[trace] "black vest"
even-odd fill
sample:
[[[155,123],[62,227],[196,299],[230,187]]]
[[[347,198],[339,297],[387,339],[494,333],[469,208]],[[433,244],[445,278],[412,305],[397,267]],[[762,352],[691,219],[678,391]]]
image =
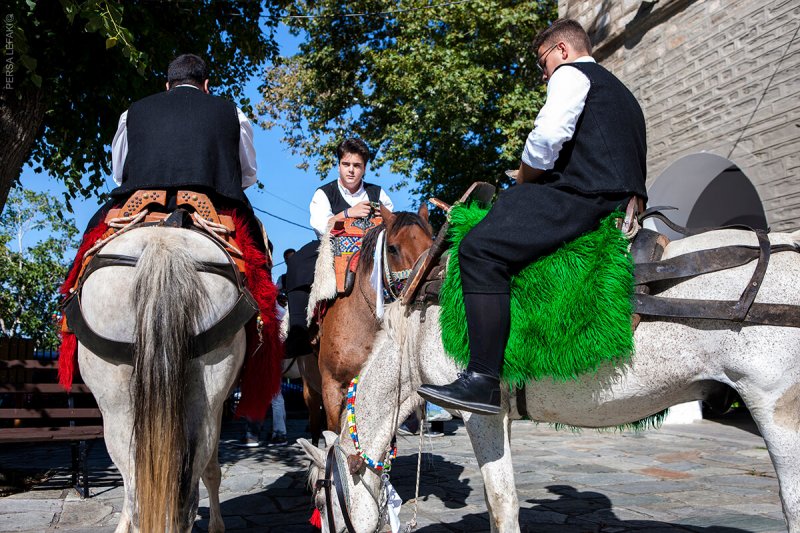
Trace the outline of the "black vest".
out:
[[[132,104],[127,115],[127,130],[128,150],[122,173],[122,185],[112,191],[112,197],[123,197],[138,189],[171,189],[184,188],[215,192],[223,197],[247,204],[241,183],[241,168],[239,159],[240,127],[235,104],[190,87],[178,87],[145,98]]]
[[[636,99],[623,83],[603,67],[594,62],[565,63],[557,68],[576,68],[587,76],[591,84],[582,113],[577,122],[573,138],[563,145],[553,169],[545,175],[543,182],[556,187],[569,189],[588,194],[635,194],[646,199],[646,136],[644,116]]]
[[[321,186],[319,189],[323,191],[328,199],[331,206],[331,212],[335,215],[351,207],[344,198],[338,188],[338,179]],[[381,188],[380,186],[363,182],[363,185],[366,191],[369,202],[379,203]]]

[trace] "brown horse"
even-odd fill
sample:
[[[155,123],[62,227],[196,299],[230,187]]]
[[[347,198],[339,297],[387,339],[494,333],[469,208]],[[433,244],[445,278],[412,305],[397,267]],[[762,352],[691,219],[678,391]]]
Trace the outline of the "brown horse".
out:
[[[352,378],[359,372],[372,348],[381,321],[376,317],[376,291],[370,283],[373,266],[373,260],[382,226],[369,230],[363,240],[353,288],[349,295],[337,298],[330,303],[326,314],[319,329],[318,345],[319,349],[318,360],[322,388],[321,392],[327,419],[327,429],[339,433],[346,392]],[[416,261],[432,244],[432,230],[428,220],[428,208],[424,203],[416,214],[409,212],[393,213],[382,207],[381,213],[385,230],[384,250],[377,250],[385,256],[389,272],[397,273],[411,269]]]

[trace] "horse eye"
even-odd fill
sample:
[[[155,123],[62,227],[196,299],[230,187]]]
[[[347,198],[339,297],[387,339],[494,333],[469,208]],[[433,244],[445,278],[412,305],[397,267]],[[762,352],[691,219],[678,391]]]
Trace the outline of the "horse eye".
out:
[[[400,253],[399,252],[396,246],[392,245],[387,245],[387,252],[393,255],[397,255]]]

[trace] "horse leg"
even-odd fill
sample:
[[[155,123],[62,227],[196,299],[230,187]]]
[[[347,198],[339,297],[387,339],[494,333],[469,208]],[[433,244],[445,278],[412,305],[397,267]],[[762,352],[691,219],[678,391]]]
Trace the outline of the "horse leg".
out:
[[[209,503],[209,533],[221,533],[225,531],[225,527],[221,512],[219,495],[219,491],[221,483],[221,471],[218,459],[218,441],[201,477],[208,493]]]
[[[507,411],[501,415],[491,416],[475,415],[464,413],[465,423],[482,475],[487,506],[490,517],[491,532],[520,532],[518,519],[519,507],[515,486],[509,435],[510,424]]]
[[[753,391],[742,390],[740,392],[753,417],[765,442],[777,475],[780,489],[780,496],[789,533],[800,533],[800,463],[797,459],[800,455],[800,420],[797,415],[800,410],[800,383],[795,383],[787,388],[781,393],[762,391],[754,398]]]
[[[318,446],[319,440],[322,433],[322,398],[319,392],[313,389],[304,378],[303,383],[303,398],[309,412],[309,428],[314,446]]]
[[[341,428],[341,415],[343,410],[345,393],[342,384],[335,379],[327,375],[323,375],[322,382],[322,397],[327,419],[327,429],[339,435]]]

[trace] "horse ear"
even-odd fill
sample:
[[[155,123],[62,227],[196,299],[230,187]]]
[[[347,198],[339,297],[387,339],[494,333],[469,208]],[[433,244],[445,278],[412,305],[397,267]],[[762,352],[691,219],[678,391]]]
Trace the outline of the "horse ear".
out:
[[[391,211],[382,204],[381,203],[380,211],[382,219],[383,219],[383,223],[387,226],[391,225],[396,217]]]
[[[427,203],[423,202],[422,202],[419,208],[417,213],[419,217],[423,219],[426,223],[429,223],[429,211],[427,205]]]
[[[359,472],[364,468],[365,464],[363,457],[353,454],[352,454],[347,457],[348,468],[351,475],[355,475]]]
[[[302,438],[297,440],[297,441],[302,447],[308,458],[317,466],[324,469],[325,463],[325,458],[323,450],[319,449],[307,440]]]

